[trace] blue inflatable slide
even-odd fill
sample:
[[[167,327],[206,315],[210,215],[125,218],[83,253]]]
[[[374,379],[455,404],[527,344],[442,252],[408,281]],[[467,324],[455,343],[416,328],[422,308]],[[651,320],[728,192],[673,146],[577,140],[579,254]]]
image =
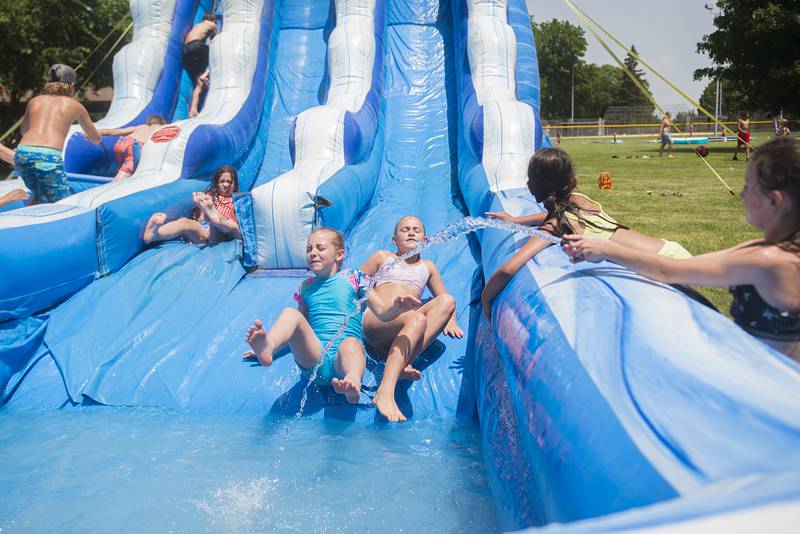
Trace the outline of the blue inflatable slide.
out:
[[[127,181],[113,183],[113,138],[93,147],[75,130],[64,151],[75,194],[55,204],[12,208],[0,214],[0,408],[6,412],[49,409],[74,410],[100,405],[160,408],[188,414],[296,414],[307,383],[290,356],[282,355],[268,369],[241,362],[244,331],[256,316],[268,324],[288,305],[298,284],[309,276],[304,259],[305,241],[316,226],[333,226],[347,234],[347,265],[357,267],[375,250],[389,248],[395,222],[405,214],[418,214],[431,234],[463,218],[501,210],[519,214],[542,211],[525,188],[527,161],[537,148],[550,145],[540,125],[538,63],[525,0],[131,0],[135,38],[114,60],[115,100],[101,127],[141,124],[149,114],[162,114],[171,122],[168,137],[145,144],[136,173]],[[511,256],[527,238],[487,228],[427,251],[457,302],[457,317],[467,333],[464,339],[440,338],[418,359],[424,378],[397,391],[400,408],[413,418],[460,417],[479,420],[489,481],[502,529],[577,532],[640,530],[660,528],[788,531],[800,523],[800,366],[761,344],[724,317],[670,287],[647,280],[613,264],[571,265],[557,246],[545,250],[523,268],[494,302],[491,321],[479,309],[483,280]],[[234,200],[244,239],[206,248],[174,241],[146,248],[140,237],[150,214],[189,215],[191,192],[203,190],[215,169],[224,163],[238,168],[241,191]],[[200,115],[187,119],[188,78],[181,68],[183,38],[192,23],[212,8],[220,15],[221,30],[210,46],[210,86]],[[365,423],[379,420],[366,395],[354,406],[328,388],[311,386],[303,415]],[[375,390],[382,368],[372,362],[365,377],[365,391]]]

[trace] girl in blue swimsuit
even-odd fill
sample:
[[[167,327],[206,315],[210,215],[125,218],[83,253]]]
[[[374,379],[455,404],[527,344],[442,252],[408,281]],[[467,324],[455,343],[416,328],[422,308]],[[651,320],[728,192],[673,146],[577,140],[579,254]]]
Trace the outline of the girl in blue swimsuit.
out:
[[[729,286],[734,298],[730,312],[737,324],[769,345],[800,362],[800,140],[782,136],[764,144],[753,153],[747,168],[744,187],[741,194],[748,222],[763,231],[763,238],[737,245],[731,248],[686,259],[677,260],[618,245],[614,242],[580,235],[564,235],[568,242],[563,248],[574,261],[588,260],[594,262],[607,259],[661,282],[696,285]]]
[[[257,318],[247,331],[246,340],[251,348],[244,356],[248,359],[256,359],[264,366],[272,365],[274,352],[284,345],[289,345],[297,364],[306,375],[314,377],[314,382],[320,385],[331,385],[336,392],[344,395],[349,403],[358,403],[366,363],[361,328],[362,310],[356,312],[356,300],[367,296],[367,307],[382,320],[390,321],[402,313],[420,306],[420,300],[413,296],[401,296],[388,303],[370,289],[369,277],[358,270],[342,268],[342,262],[345,254],[343,237],[340,232],[327,228],[320,228],[310,235],[307,244],[306,260],[314,276],[302,282],[294,297],[299,307],[285,309],[267,331]],[[349,314],[353,314],[347,321],[344,331],[337,336],[338,330]]]

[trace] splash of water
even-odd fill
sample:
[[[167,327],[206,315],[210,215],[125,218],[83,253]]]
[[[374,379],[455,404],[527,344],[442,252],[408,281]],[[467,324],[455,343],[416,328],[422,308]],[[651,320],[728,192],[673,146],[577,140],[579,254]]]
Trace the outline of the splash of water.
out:
[[[336,333],[322,350],[322,356],[311,372],[308,383],[303,392],[298,411],[295,416],[296,419],[301,417],[308,398],[308,391],[316,378],[319,367],[322,365],[324,358],[334,343],[344,332],[350,319],[361,313],[363,307],[366,303],[370,292],[386,273],[399,263],[419,254],[430,246],[444,244],[454,240],[463,235],[487,228],[502,230],[511,233],[520,233],[533,237],[539,238],[555,244],[561,244],[561,239],[532,227],[499,220],[468,216],[446,227],[421,241],[411,250],[383,264],[369,281],[368,289],[361,298],[355,300],[354,311],[346,315]]]

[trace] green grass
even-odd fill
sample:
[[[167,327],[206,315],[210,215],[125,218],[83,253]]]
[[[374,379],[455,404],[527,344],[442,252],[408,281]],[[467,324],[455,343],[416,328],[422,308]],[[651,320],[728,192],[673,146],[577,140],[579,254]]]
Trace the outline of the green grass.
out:
[[[760,235],[757,229],[747,224],[741,202],[738,196],[744,181],[745,164],[743,153],[738,161],[731,160],[735,147],[735,142],[709,144],[708,162],[737,195],[733,197],[688,145],[675,145],[672,159],[658,157],[658,144],[647,143],[651,138],[625,138],[624,144],[612,144],[606,139],[563,139],[560,147],[568,152],[575,162],[579,183],[579,191],[602,203],[605,210],[621,223],[643,233],[679,242],[695,255],[725,248]],[[728,314],[731,298],[725,288],[701,288],[701,292],[722,312]],[[610,171],[613,181],[613,189],[601,191],[597,186],[597,178],[602,171]],[[766,140],[766,136],[760,135],[761,139],[754,141],[753,147]],[[677,191],[683,196],[674,196]]]

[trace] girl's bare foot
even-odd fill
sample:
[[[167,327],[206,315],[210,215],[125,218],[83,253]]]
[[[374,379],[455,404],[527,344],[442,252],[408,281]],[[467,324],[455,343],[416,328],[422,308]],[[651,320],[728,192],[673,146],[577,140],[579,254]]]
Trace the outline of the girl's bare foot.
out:
[[[331,380],[331,384],[335,392],[344,395],[349,403],[354,404],[358,402],[360,398],[361,383],[350,375],[346,375],[343,379],[334,378]]]
[[[397,422],[406,421],[407,419],[400,410],[395,401],[392,395],[388,395],[379,388],[372,401],[380,413],[390,422]]]
[[[166,221],[167,215],[164,213],[159,212],[152,215],[147,224],[143,234],[143,238],[144,242],[149,243],[152,241],[157,234],[158,230]]]
[[[401,372],[399,376],[399,380],[407,380],[416,381],[421,379],[421,372],[413,367],[411,364],[407,364]]]
[[[260,320],[256,319],[253,324],[248,329],[246,333],[246,340],[252,349],[244,354],[244,359],[257,359],[263,366],[270,366],[273,362],[274,345],[268,339],[266,330]]]
[[[206,220],[215,225],[221,225],[222,219],[219,213],[214,205],[212,200],[210,196],[204,193],[200,201],[200,208],[202,211]]]

